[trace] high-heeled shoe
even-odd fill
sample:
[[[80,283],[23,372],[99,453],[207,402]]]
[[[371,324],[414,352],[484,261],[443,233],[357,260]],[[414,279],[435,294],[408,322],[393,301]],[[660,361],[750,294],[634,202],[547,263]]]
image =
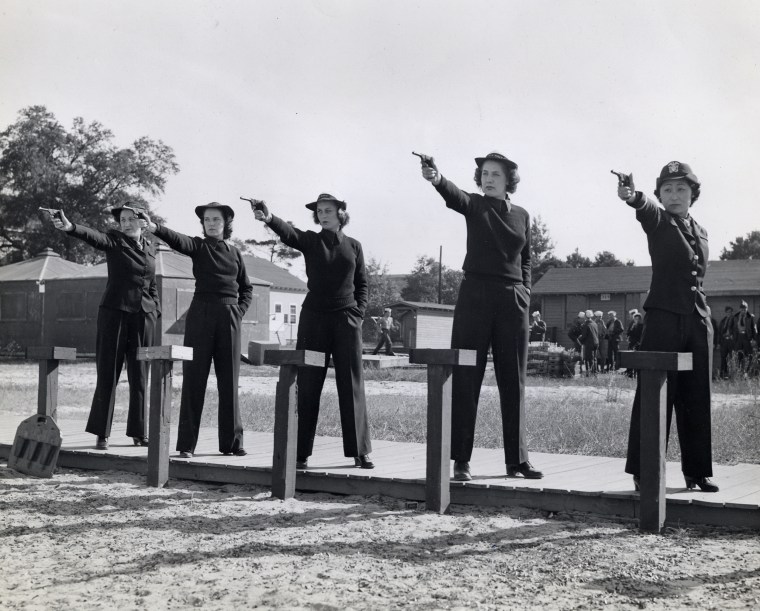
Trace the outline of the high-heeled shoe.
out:
[[[698,486],[703,492],[719,492],[719,487],[707,477],[701,477],[697,478],[684,475],[687,489],[691,490]]]
[[[133,437],[133,442],[135,446],[141,446],[145,447],[149,445],[149,441],[147,437]]]

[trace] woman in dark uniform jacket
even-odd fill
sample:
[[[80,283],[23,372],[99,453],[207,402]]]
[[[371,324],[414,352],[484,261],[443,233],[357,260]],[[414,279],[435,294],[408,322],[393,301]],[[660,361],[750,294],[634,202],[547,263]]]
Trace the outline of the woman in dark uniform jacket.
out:
[[[143,237],[143,223],[137,216],[139,209],[126,206],[113,208],[111,212],[120,226],[120,230],[111,230],[106,233],[69,222],[61,210],[53,219],[55,227],[106,253],[108,276],[106,288],[99,307],[97,323],[96,348],[97,381],[86,431],[97,436],[96,449],[107,449],[111,430],[117,385],[125,359],[129,384],[129,406],[126,435],[133,438],[134,445],[148,446],[145,421],[148,362],[136,360],[137,348],[154,344],[156,321],[161,312],[155,277],[155,245]]]
[[[368,283],[361,244],[341,231],[349,220],[345,202],[327,194],[321,194],[316,201],[305,206],[312,211],[314,222],[323,228],[319,233],[299,230],[281,219],[270,214],[266,205],[258,200],[251,200],[256,220],[264,221],[289,246],[303,252],[305,259],[308,291],[301,310],[296,347],[325,353],[328,363],[331,355],[334,363],[342,430],[344,456],[355,458],[355,466],[367,469],[375,467],[370,458],[371,444],[367,417],[362,365],[362,323],[368,299]],[[313,450],[321,395],[327,370],[327,364],[323,367],[300,368],[298,372],[298,419],[297,468],[305,468]]]
[[[240,251],[227,241],[231,235],[234,212],[229,206],[214,202],[194,208],[201,222],[205,238],[190,237],[148,221],[148,228],[175,250],[190,257],[193,262],[193,273],[196,281],[194,296],[187,314],[185,326],[184,345],[193,347],[193,360],[183,362],[183,379],[177,447],[181,458],[192,458],[197,444],[208,378],[212,361],[217,379],[218,399],[218,433],[219,451],[223,454],[245,455],[242,426],[239,409],[238,385],[241,350],[241,326],[243,317],[251,303],[253,290]]]
[[[493,352],[494,368],[500,394],[507,475],[536,479],[544,476],[529,463],[525,432],[524,397],[529,329],[528,316],[531,283],[530,220],[527,211],[511,202],[508,194],[515,192],[519,178],[516,164],[499,153],[492,153],[476,159],[475,182],[484,195],[464,192],[440,174],[431,157],[422,156],[422,176],[434,185],[448,207],[464,216],[467,224],[467,251],[463,265],[464,275],[455,308],[451,348],[477,350],[477,365],[473,367],[454,367],[452,384],[452,458],[454,462],[454,479],[464,481],[471,479],[469,462],[473,447],[478,402],[489,346]]]
[[[667,397],[667,432],[675,409],[683,472],[688,489],[697,487],[706,492],[716,492],[719,488],[708,478],[712,476],[711,445],[711,381],[713,334],[710,312],[702,285],[708,262],[708,234],[688,213],[700,194],[700,183],[687,164],[675,161],[664,166],[656,183],[655,195],[665,208],[634,189],[632,177],[630,187],[619,183],[617,195],[636,211],[636,217],[646,234],[652,265],[652,278],[649,292],[643,307],[646,311],[640,347],[644,351],[691,352],[693,357],[692,371],[668,372]],[[640,474],[640,421],[641,381],[639,377],[633,405],[625,472],[633,475],[637,490]]]

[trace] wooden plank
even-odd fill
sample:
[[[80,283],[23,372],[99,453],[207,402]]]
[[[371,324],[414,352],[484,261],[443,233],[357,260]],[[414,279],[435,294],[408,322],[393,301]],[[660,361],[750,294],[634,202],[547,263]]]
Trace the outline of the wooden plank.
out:
[[[644,370],[638,371],[641,377],[640,450],[640,500],[641,510],[640,529],[649,532],[660,532],[665,522],[666,498],[665,465],[666,443],[666,370]]]
[[[26,358],[30,360],[47,360],[51,359],[62,360],[76,360],[76,349],[74,348],[53,346],[39,346],[35,347],[28,347],[26,350]]]
[[[269,350],[280,350],[282,346],[278,343],[270,342],[265,342],[249,341],[248,346],[248,358],[252,365],[259,366],[265,364],[265,352]]]
[[[275,350],[273,351],[266,351],[264,361],[266,365],[289,365],[325,367],[326,357],[325,353],[308,350]]]
[[[151,368],[150,408],[149,415],[150,433],[147,459],[148,463],[147,484],[154,487],[164,487],[168,481],[169,475],[170,430],[172,403],[172,378],[173,360],[161,359],[152,361]]]
[[[153,361],[158,360],[169,360],[173,361],[182,360],[193,360],[193,351],[192,347],[175,345],[163,345],[161,346],[156,346],[142,347],[137,349],[137,360]]]
[[[277,384],[276,395],[274,433],[271,482],[273,496],[280,499],[292,498],[295,494],[297,434],[297,413],[296,382],[298,370],[298,364],[281,365],[279,380]],[[268,351],[267,355],[276,354]]]
[[[57,420],[57,411],[59,380],[58,372],[59,360],[52,358],[39,360],[38,391],[38,395],[37,414],[41,416],[48,416]]]
[[[620,366],[631,369],[644,370],[681,371],[692,370],[692,353],[645,351],[620,351]]]
[[[413,364],[442,365],[451,365],[474,366],[476,363],[477,353],[475,350],[453,349],[424,349],[411,349],[409,353],[409,362]]]

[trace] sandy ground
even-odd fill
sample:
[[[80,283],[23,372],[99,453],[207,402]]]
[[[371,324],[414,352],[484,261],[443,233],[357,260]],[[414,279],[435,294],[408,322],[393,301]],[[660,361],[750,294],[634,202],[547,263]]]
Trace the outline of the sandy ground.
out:
[[[634,525],[579,516],[515,509],[481,509],[453,505],[451,515],[438,516],[395,499],[303,494],[284,502],[271,498],[268,489],[248,486],[202,484],[172,480],[166,489],[146,488],[142,476],[120,472],[61,471],[50,481],[16,474],[0,462],[0,609],[229,609],[233,608],[342,609],[685,609],[746,609],[760,606],[760,547],[756,533],[709,528],[669,529],[662,535],[640,535]]]
[[[441,516],[425,512],[423,505],[382,497],[348,497],[303,493],[285,502],[271,498],[268,488],[173,481],[164,490],[145,487],[143,476],[120,472],[58,471],[52,479],[42,480],[21,475],[0,464],[0,609],[217,609],[248,608],[341,610],[348,609],[743,609],[760,607],[760,544],[756,532],[707,528],[667,529],[663,535],[641,535],[635,524],[610,521],[586,515],[550,514],[533,510],[452,506],[450,515]],[[37,368],[33,364],[0,369],[0,385],[37,385]],[[424,394],[425,384],[398,382],[369,382],[367,393]],[[274,393],[275,377],[241,378],[241,388]],[[78,370],[76,384],[94,383],[94,370]]]

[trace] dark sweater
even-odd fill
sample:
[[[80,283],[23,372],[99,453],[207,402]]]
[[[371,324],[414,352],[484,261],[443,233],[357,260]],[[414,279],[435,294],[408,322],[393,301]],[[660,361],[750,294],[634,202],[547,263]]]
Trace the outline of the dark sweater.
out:
[[[524,208],[511,204],[511,210],[507,210],[507,201],[462,191],[453,183],[442,176],[439,184],[435,188],[441,195],[449,208],[465,216],[467,227],[467,250],[463,266],[464,271],[471,274],[496,277],[510,282],[523,283],[527,289],[531,288],[530,217]]]
[[[163,240],[173,249],[190,257],[193,262],[193,274],[196,280],[194,298],[195,300],[219,303],[230,305],[237,304],[244,314],[251,304],[253,288],[247,273],[242,256],[238,249],[224,241],[211,238],[191,237],[171,230],[165,227],[158,226],[154,234]]]
[[[75,224],[68,234],[82,240],[96,249],[105,251],[108,273],[106,288],[99,306],[133,313],[141,311],[148,312],[161,311],[155,278],[155,245],[141,237],[140,242],[142,248],[138,248],[138,242],[120,231],[112,230],[106,233],[80,225]]]
[[[281,239],[283,243],[302,252],[305,258],[308,293],[303,303],[304,308],[317,311],[336,311],[356,306],[363,317],[368,301],[368,283],[361,242],[345,235],[342,231],[334,232],[323,229],[320,233],[299,230],[276,216],[272,216],[269,226]]]

